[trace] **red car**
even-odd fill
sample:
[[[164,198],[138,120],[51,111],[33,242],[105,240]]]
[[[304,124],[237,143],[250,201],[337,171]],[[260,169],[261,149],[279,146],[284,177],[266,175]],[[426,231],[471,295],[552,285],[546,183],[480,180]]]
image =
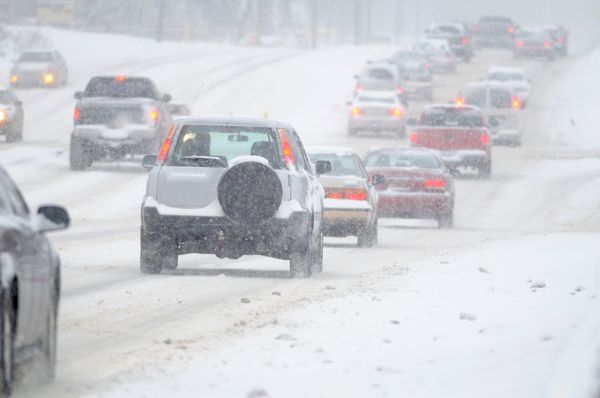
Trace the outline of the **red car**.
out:
[[[373,150],[368,153],[365,158],[365,165],[371,179],[374,175],[384,176],[384,183],[376,187],[378,194],[378,218],[403,218],[436,219],[441,229],[452,227],[455,195],[453,180],[449,171],[438,153],[427,149],[417,148],[389,148]]]
[[[485,120],[480,109],[474,106],[460,105],[431,105],[425,107],[418,122],[413,119],[408,119],[408,124],[415,126],[410,137],[412,147],[422,147],[439,150],[444,163],[454,173],[458,173],[460,168],[472,168],[477,170],[481,176],[487,177],[491,174],[492,164],[491,140],[487,130]]]

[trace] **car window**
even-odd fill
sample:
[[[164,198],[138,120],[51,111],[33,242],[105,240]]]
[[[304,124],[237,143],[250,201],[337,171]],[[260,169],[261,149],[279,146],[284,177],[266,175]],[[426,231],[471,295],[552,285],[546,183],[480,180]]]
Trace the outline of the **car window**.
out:
[[[268,128],[258,127],[220,126],[192,125],[185,125],[181,130],[173,153],[170,159],[170,165],[185,166],[194,166],[193,157],[206,156],[220,158],[229,162],[233,159],[240,156],[260,156],[266,159],[273,168],[280,168],[279,148],[273,137],[272,130]]]
[[[52,53],[48,52],[28,52],[21,54],[17,62],[52,62],[53,58]]]
[[[485,109],[486,105],[486,88],[468,88],[465,93],[464,99],[466,104],[480,107]]]
[[[312,174],[312,170],[300,140],[298,136],[295,132],[286,129],[290,142],[296,163],[296,165],[299,169],[304,170]]]
[[[488,79],[490,80],[497,81],[521,81],[525,80],[524,76],[522,74],[516,73],[502,72],[498,72],[496,73],[492,73],[488,75]]]
[[[332,153],[315,153],[308,155],[313,163],[319,161],[331,161],[332,171],[326,175],[338,176],[356,176],[364,178],[365,176],[361,167],[360,162],[353,154],[347,154],[343,155]]]
[[[78,124],[83,125],[89,125],[98,124],[120,126],[135,124],[146,124],[151,120],[149,120],[144,108],[140,106],[124,106],[120,107],[102,106],[88,106],[80,108]]]
[[[377,97],[359,96],[357,100],[359,102],[373,102],[391,104],[397,103],[396,102],[395,98],[391,97]]]
[[[142,78],[127,78],[118,76],[116,77],[97,77],[91,79],[85,89],[85,97],[105,97],[128,98],[146,98],[157,99],[157,91],[154,85],[150,80]]]
[[[476,109],[446,108],[438,107],[429,109],[423,112],[421,120],[421,124],[424,126],[439,127],[481,127],[483,123],[481,113]]]
[[[495,89],[491,89],[489,92],[489,99],[491,107],[500,108],[510,108],[512,105],[512,96],[510,92],[505,90]]]
[[[440,169],[442,166],[439,160],[433,153],[409,151],[376,151],[368,154],[365,160],[365,165],[368,167],[411,167],[433,169]]]
[[[0,170],[0,191],[4,191],[4,195],[0,194],[0,197],[5,196],[4,198],[0,198],[0,201],[7,201],[11,211],[8,211],[18,215],[24,217],[28,216],[29,212],[28,207],[23,198],[20,192],[16,186],[10,178],[4,171]],[[0,212],[1,210],[2,204],[0,204]]]
[[[364,71],[362,77],[367,79],[382,80],[387,81],[391,81],[395,80],[393,75],[389,70],[381,68],[371,68],[373,69],[368,69]]]

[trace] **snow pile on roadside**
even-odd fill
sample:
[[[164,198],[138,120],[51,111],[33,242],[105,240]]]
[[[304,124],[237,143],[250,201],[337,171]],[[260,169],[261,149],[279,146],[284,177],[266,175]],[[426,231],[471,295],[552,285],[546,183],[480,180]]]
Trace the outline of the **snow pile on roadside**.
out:
[[[554,94],[547,97],[543,107],[548,110],[545,125],[548,130],[552,134],[554,143],[561,146],[589,147],[600,148],[600,113],[597,109],[600,102],[600,79],[597,74],[600,67],[600,48],[577,58],[571,67],[569,73],[554,77],[558,79],[552,91]]]
[[[288,314],[273,326],[269,326],[201,360],[194,360],[182,369],[167,367],[157,378],[119,385],[105,395],[110,397],[161,396],[181,397],[192,396],[244,397],[249,396],[292,397],[361,397],[392,396],[431,397],[522,397],[547,396],[549,376],[553,375],[573,330],[580,324],[564,320],[585,319],[591,306],[598,313],[598,266],[600,262],[599,233],[541,235],[501,242],[491,242],[469,252],[445,255],[425,263],[390,267],[385,275],[374,275],[351,287],[351,292]],[[600,326],[597,314],[595,324]]]

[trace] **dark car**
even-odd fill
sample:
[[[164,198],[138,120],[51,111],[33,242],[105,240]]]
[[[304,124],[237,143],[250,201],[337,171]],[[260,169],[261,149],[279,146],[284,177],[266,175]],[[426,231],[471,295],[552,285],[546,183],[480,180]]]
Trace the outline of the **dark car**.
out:
[[[473,38],[477,47],[494,47],[511,48],[513,43],[514,35],[517,29],[517,26],[511,18],[500,16],[485,16],[479,19],[478,24],[474,25],[472,29]]]
[[[378,193],[378,217],[383,218],[410,218],[433,219],[437,220],[440,227],[452,227],[453,223],[454,203],[455,194],[453,181],[449,171],[445,166],[441,158],[436,152],[421,148],[386,148],[369,151],[365,157],[365,162],[370,178],[379,175],[383,183],[375,187]]]
[[[448,45],[455,55],[465,62],[469,62],[473,58],[474,53],[469,31],[467,31],[464,24],[457,22],[446,22],[442,23],[436,23],[432,25],[425,31],[428,38],[439,39],[444,39],[448,41]]]
[[[323,233],[322,228],[324,191],[317,176],[331,171],[331,162],[317,161],[314,169],[295,130],[289,124],[263,119],[226,117],[221,118],[181,119],[166,139],[158,155],[149,155],[144,158],[144,166],[150,169],[147,189],[142,206],[141,247],[141,272],[153,274],[178,267],[178,255],[190,253],[213,254],[220,258],[238,258],[244,255],[260,255],[289,260],[291,277],[310,277],[312,272],[321,272],[323,264]]]
[[[13,87],[33,86],[50,87],[56,87],[66,85],[68,80],[68,69],[65,58],[57,51],[53,50],[30,50],[22,53],[12,67],[10,77],[10,82]]]
[[[12,89],[0,88],[0,134],[5,136],[7,142],[17,142],[22,140],[23,134],[24,114],[23,105]]]
[[[532,27],[534,28],[520,29],[515,37],[514,46],[514,58],[529,57],[537,57],[549,60],[554,60],[558,54],[557,45],[553,31],[542,27]]]
[[[28,207],[16,186],[5,171],[0,166],[0,254],[1,290],[0,297],[2,314],[0,324],[1,331],[0,346],[0,388],[3,394],[9,395],[13,384],[13,370],[16,365],[30,359],[32,352],[36,354],[35,359],[40,363],[44,378],[49,380],[54,377],[56,357],[57,318],[61,284],[60,258],[44,233],[51,231],[60,230],[68,227],[70,222],[68,214],[64,208],[56,206],[41,206],[35,215],[30,214]]]
[[[560,25],[546,25],[539,28],[549,31],[551,35],[554,42],[554,47],[558,56],[564,57],[568,54],[568,50],[569,32],[564,26]]]
[[[171,98],[169,94],[161,94],[150,79],[142,77],[111,76],[113,77],[92,77],[84,92],[78,92],[74,95],[77,100],[74,113],[74,129],[71,136],[70,159],[71,170],[83,170],[94,162],[104,159],[118,160],[128,155],[141,155],[151,153],[157,153],[161,143],[174,123],[166,104]]]

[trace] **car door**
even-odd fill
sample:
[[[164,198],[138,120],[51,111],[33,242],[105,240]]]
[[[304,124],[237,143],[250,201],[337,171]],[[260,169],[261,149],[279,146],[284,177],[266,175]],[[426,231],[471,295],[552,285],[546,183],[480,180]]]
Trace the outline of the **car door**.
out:
[[[17,272],[19,291],[19,311],[17,319],[17,334],[16,338],[17,344],[26,345],[35,343],[38,339],[42,330],[48,309],[49,288],[51,277],[51,268],[48,259],[48,243],[37,231],[32,224],[29,211],[17,187],[4,171],[0,170],[0,184],[10,204],[11,218],[15,227],[13,231],[17,244],[14,249],[14,254],[17,260]]]

